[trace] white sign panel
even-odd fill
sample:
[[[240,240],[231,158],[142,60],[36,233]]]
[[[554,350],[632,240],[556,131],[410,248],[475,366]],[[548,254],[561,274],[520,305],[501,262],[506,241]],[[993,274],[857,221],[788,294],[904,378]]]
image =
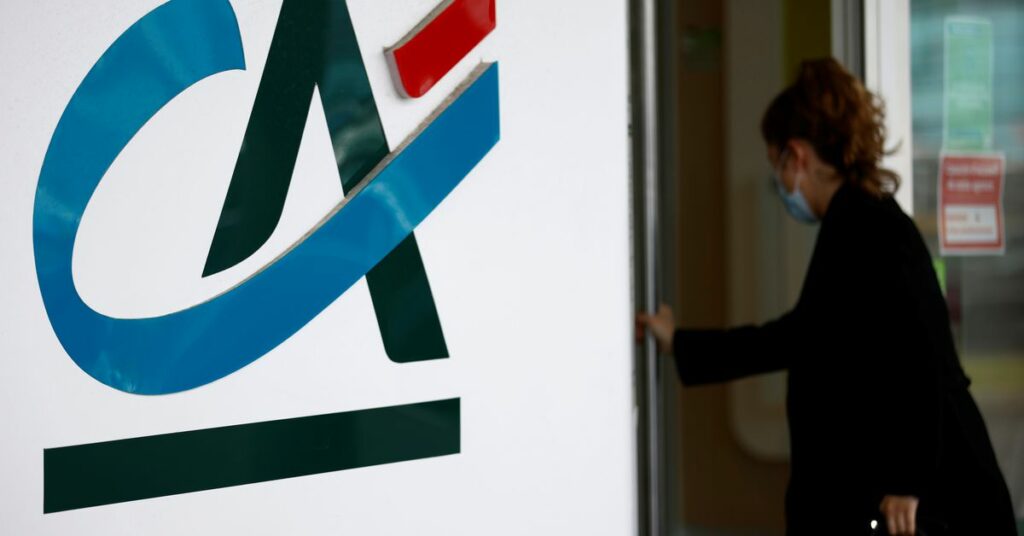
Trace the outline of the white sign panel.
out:
[[[6,283],[0,313],[0,482],[0,526],[10,534],[628,534],[636,532],[636,454],[632,390],[626,2],[525,0],[106,0],[95,2],[45,1],[0,3],[0,121],[3,179],[0,183],[0,278]]]

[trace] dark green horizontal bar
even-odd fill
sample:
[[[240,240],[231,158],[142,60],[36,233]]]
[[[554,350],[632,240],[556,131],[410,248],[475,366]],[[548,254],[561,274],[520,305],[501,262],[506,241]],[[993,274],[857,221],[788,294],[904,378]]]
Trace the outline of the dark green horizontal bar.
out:
[[[48,513],[335,471],[454,454],[460,452],[460,399],[448,399],[421,403],[239,425],[48,449],[44,449],[44,513]]]

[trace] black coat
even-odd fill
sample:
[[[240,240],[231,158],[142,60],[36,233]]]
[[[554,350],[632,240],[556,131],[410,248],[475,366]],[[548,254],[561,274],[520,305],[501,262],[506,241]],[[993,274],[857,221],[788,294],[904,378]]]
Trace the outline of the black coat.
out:
[[[950,328],[948,312],[927,248],[915,225],[890,196],[879,200],[855,186],[845,185],[836,192],[824,216],[801,295],[794,309],[771,323],[725,330],[678,330],[672,343],[682,381],[689,385],[719,382],[776,370],[788,370],[787,410],[791,442],[791,472],[786,501],[788,534],[866,534],[869,520],[878,517],[878,507],[884,495],[913,495],[919,497],[922,524],[947,524],[954,534],[1009,536],[1017,534],[1009,495],[994,456],[985,425],[967,389],[970,383],[960,366]]]

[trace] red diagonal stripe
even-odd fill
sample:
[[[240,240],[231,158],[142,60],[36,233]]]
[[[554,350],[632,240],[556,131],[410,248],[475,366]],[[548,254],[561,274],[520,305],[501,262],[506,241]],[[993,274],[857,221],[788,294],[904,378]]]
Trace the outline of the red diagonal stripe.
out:
[[[416,98],[425,94],[488,34],[496,27],[495,0],[445,0],[430,15],[393,47],[386,52],[389,59],[398,89],[406,97]]]

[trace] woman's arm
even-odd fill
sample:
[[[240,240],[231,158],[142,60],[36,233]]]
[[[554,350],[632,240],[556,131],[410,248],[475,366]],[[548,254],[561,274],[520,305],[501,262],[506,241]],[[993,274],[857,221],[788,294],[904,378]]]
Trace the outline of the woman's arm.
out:
[[[866,392],[871,393],[865,404],[871,413],[878,466],[879,489],[884,495],[921,496],[927,493],[939,465],[944,387],[943,361],[929,335],[929,330],[939,331],[945,326],[930,326],[926,302],[907,290],[916,283],[904,280],[904,288],[890,288],[892,294],[888,298],[888,311],[879,315],[872,343],[864,354],[864,364],[870,372],[864,374]]]
[[[701,330],[677,329],[673,313],[669,307],[661,305],[656,315],[638,314],[637,319],[638,337],[642,335],[642,328],[648,328],[657,340],[659,349],[663,353],[671,353],[676,360],[682,381],[689,386],[726,381],[752,375],[785,369],[789,366],[792,355],[792,346],[798,336],[797,313],[790,312],[778,319],[759,326],[747,326],[725,330]]]
[[[844,306],[834,311],[834,321],[854,328],[853,335],[846,338],[848,358],[846,384],[858,387],[859,424],[864,426],[868,439],[862,452],[879,495],[890,497],[927,497],[937,475],[941,450],[946,351],[953,351],[945,307],[926,249],[898,229],[891,229],[886,233],[861,232],[860,237],[875,237],[865,244],[854,240],[843,252],[849,256],[836,264],[842,267],[834,279],[847,284],[832,286],[831,292]],[[892,240],[879,240],[880,235]]]
[[[790,312],[777,319],[758,326],[747,326],[724,330],[703,330],[677,329],[673,335],[672,350],[683,384],[694,385],[723,382],[748,376],[782,370],[788,368],[792,354],[792,345],[798,335],[796,313]]]

